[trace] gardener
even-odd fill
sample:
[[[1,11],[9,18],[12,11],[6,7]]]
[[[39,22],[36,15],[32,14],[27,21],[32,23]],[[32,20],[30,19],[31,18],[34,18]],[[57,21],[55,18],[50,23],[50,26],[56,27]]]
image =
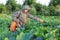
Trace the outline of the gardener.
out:
[[[26,24],[27,20],[27,18],[30,18],[38,21],[42,23],[45,22],[39,18],[35,17],[28,13],[30,11],[30,7],[28,5],[24,5],[26,6],[23,6],[22,10],[18,11],[17,12],[13,14],[12,22],[10,27],[10,31],[15,31],[16,27],[22,28],[21,27]]]

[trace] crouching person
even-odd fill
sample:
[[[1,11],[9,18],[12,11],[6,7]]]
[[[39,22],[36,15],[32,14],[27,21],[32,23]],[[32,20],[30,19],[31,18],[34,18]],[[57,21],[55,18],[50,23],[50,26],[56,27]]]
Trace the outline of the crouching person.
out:
[[[30,18],[38,21],[42,23],[45,21],[43,20],[42,20],[39,18],[35,17],[30,14],[29,15],[30,7],[28,5],[24,5],[26,6],[23,6],[22,10],[20,10],[13,14],[12,21],[10,28],[10,32],[11,30],[12,32],[16,30],[16,27],[20,27],[19,28],[23,27],[23,25],[25,25],[27,21],[27,18]]]

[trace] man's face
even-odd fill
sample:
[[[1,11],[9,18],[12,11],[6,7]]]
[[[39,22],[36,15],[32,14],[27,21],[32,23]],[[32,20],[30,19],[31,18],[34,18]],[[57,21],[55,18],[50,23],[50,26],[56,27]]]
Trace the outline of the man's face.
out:
[[[24,13],[28,13],[28,9],[24,9]]]

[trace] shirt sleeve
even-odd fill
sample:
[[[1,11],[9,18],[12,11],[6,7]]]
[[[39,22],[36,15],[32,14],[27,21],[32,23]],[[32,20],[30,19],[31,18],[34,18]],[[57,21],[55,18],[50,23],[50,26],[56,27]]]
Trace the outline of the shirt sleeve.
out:
[[[28,18],[30,18],[34,20],[40,21],[43,20],[30,14],[28,14]]]
[[[12,15],[12,21],[18,22],[19,21],[18,16],[20,15],[20,11],[16,12]]]

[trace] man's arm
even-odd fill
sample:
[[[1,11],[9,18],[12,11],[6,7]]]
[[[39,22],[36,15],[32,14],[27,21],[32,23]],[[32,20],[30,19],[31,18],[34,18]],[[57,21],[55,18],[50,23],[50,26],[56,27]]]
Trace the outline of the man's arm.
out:
[[[40,21],[42,23],[45,21],[41,19],[33,16],[30,14],[28,14],[28,17],[35,20]]]
[[[17,24],[18,22],[19,24],[19,19],[17,17],[19,16],[20,12],[15,12],[12,17],[12,21],[9,29],[10,29],[11,32],[15,31]]]
[[[20,15],[20,11],[18,11],[14,13],[12,17],[12,21],[14,21],[18,23],[19,21],[18,16]]]

